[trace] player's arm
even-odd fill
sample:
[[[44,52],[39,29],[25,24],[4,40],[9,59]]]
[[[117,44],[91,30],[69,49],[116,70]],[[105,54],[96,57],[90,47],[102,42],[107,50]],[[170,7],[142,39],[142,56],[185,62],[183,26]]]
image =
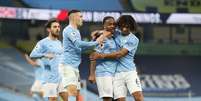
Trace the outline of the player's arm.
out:
[[[111,35],[111,32],[104,30],[96,30],[92,32],[91,35],[92,40],[95,40],[101,43],[98,44],[101,44],[105,39],[107,37]]]
[[[30,55],[31,58],[34,59],[45,57],[50,58],[50,59],[54,57],[54,54],[50,53],[45,53],[46,48],[44,47],[42,42],[38,42],[37,44],[32,51]]]
[[[92,53],[92,55],[90,55],[90,58],[95,60],[98,59],[117,59],[123,57],[128,54],[128,50],[125,48],[120,49],[119,51],[110,53],[108,54]]]
[[[139,40],[138,42],[138,40],[130,39],[132,38],[128,39],[121,49],[119,51],[110,53],[111,54],[94,54],[90,57],[93,59],[102,59],[106,58],[113,59],[117,59],[123,57],[128,54],[129,51],[133,51],[132,50],[137,48]]]
[[[96,40],[102,33],[100,33],[100,30],[96,30],[92,32],[91,33],[91,38],[92,40]]]
[[[43,51],[44,51],[44,48],[41,42],[38,42],[32,51],[30,55],[30,57],[35,59],[38,58],[44,57],[45,55]]]
[[[64,37],[66,37],[67,34],[67,38],[68,36],[69,38],[75,45],[76,46],[80,48],[87,47],[93,47],[99,45],[97,44],[102,44],[105,38],[105,36],[100,37],[95,40],[97,41],[91,41],[89,42],[83,41],[77,37],[75,33],[73,32],[69,34],[66,33],[65,35],[65,31],[64,33]],[[110,33],[111,32],[104,31],[102,32],[106,34],[106,35]]]
[[[80,39],[78,35],[74,32],[69,32],[64,30],[63,35],[64,38],[68,38],[76,47],[83,48],[88,48],[93,47],[99,44],[97,43],[99,42],[93,41],[89,42],[83,41]]]
[[[93,47],[99,44],[97,43],[99,42],[93,41],[88,42],[77,39],[77,40],[74,41],[74,43],[77,47],[82,48],[88,48],[86,47],[90,48],[88,47]]]
[[[95,76],[96,64],[96,60],[90,59],[90,64],[89,71],[89,75],[88,79],[91,83],[95,83],[96,81]]]
[[[28,63],[35,67],[39,66],[39,64],[35,61],[37,60],[33,60],[27,55],[29,54],[25,54],[25,58]]]

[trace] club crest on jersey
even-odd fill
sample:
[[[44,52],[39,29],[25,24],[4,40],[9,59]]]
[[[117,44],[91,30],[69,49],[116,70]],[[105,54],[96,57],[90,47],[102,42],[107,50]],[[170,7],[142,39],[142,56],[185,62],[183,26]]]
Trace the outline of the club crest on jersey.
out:
[[[37,49],[38,49],[42,46],[38,45],[34,48]]]
[[[74,32],[70,34],[73,36],[76,36],[76,33]]]

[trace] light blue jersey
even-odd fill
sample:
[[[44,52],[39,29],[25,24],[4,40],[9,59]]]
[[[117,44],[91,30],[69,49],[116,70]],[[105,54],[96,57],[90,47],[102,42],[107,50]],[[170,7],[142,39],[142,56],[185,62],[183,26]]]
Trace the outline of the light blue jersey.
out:
[[[43,81],[44,79],[44,74],[43,76],[44,72],[44,69],[43,71],[44,66],[43,62],[39,59],[36,60],[36,61],[39,66],[34,67],[35,80],[38,80]]]
[[[136,52],[138,46],[139,40],[134,34],[130,33],[129,35],[125,36],[121,35],[121,32],[118,31],[114,33],[116,34],[115,36],[117,37],[115,38],[117,45],[117,47],[121,49],[122,48],[124,48],[128,50],[128,54],[126,56],[122,57],[119,59],[118,60],[117,68],[116,72],[126,72],[134,70],[136,70],[136,67],[134,61],[134,56]]]
[[[98,77],[109,76],[113,76],[116,70],[117,62],[117,60],[111,59],[99,59],[98,61],[97,59],[96,68],[96,76]],[[97,46],[95,50],[97,51],[95,52],[108,54],[110,53],[118,51],[117,50],[116,42],[115,42],[114,38],[107,38],[102,46],[98,45],[100,46]]]
[[[70,25],[68,25],[63,31],[63,45],[64,51],[63,55],[62,64],[69,65],[70,65],[76,69],[78,70],[78,66],[80,65],[81,61],[81,50],[82,52],[81,48],[93,47],[94,46],[98,45],[98,43],[96,42],[86,42],[81,40],[81,36],[79,30],[74,28]]]
[[[44,78],[45,82],[54,83],[58,83],[60,78],[58,71],[58,65],[61,60],[61,55],[63,51],[62,45],[60,41],[58,40],[52,40],[47,37],[48,38],[45,38],[39,41],[36,46],[33,50],[30,55],[31,58],[41,58],[39,59],[43,62],[44,68]],[[49,59],[43,56],[46,54],[49,53],[54,54],[54,57],[51,59]]]

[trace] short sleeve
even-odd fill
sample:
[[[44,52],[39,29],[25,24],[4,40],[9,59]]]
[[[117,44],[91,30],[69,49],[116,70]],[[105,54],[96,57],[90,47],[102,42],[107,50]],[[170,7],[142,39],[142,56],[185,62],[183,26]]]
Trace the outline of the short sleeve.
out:
[[[134,49],[137,48],[138,44],[138,41],[133,39],[128,39],[130,40],[127,40],[123,46],[123,48],[128,49],[126,50],[130,51]]]

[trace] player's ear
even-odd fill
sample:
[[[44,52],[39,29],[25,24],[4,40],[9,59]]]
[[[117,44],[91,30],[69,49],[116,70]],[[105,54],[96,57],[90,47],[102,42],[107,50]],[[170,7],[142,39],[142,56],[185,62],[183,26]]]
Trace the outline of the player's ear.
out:
[[[46,28],[46,30],[49,34],[50,30],[51,32],[50,28]]]

